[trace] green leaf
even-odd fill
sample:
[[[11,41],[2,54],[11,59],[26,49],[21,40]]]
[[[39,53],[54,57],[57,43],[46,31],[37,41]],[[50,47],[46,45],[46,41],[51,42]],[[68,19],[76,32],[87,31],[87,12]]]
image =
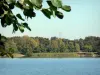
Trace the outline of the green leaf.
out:
[[[56,7],[61,8],[62,6],[62,1],[60,0],[51,0],[52,4]]]
[[[42,4],[43,0],[30,0],[30,1],[32,4],[40,9],[42,6]]]
[[[1,23],[2,27],[6,27],[4,25],[5,21],[4,17],[2,18],[1,19]]]
[[[36,16],[35,12],[33,12],[33,9],[25,9],[23,13],[24,13],[24,15],[31,18]]]
[[[33,8],[33,4],[28,0],[24,0],[25,4],[28,4],[31,9]]]
[[[17,31],[18,29],[18,27],[16,23],[13,23],[13,32]]]
[[[47,1],[48,5],[49,5],[51,10],[56,11],[57,11],[57,7],[53,6],[52,2],[51,1]]]
[[[0,9],[0,17],[3,13],[4,15],[4,11],[1,7]]]
[[[51,11],[50,11],[47,9],[43,9],[41,10],[42,12],[46,17],[50,19],[51,17]]]
[[[23,25],[19,25],[18,27],[21,32],[23,33],[24,31],[24,26]]]
[[[24,21],[24,20],[20,14],[15,15],[20,19]]]
[[[50,9],[52,13],[53,17],[56,17],[55,12],[57,11],[57,7],[54,6],[51,1],[47,1],[47,2],[50,7]]]
[[[1,23],[2,27],[6,27],[7,25],[5,19],[5,15],[2,19],[1,17]]]
[[[25,9],[29,9],[31,7],[27,6],[24,5],[23,8]]]
[[[5,21],[7,25],[11,25],[12,21],[12,20],[11,16],[6,15],[5,17]]]
[[[20,1],[17,1],[16,5],[15,3],[16,7],[17,7],[21,9],[23,9],[23,5],[18,2]]]
[[[14,3],[10,3],[12,4],[9,4],[9,8],[12,9],[14,9]]]
[[[56,13],[55,13],[58,18],[63,19],[63,17],[64,17],[62,12],[56,11]]]
[[[31,31],[31,30],[27,23],[22,23],[24,26],[26,28]]]
[[[62,9],[68,12],[72,11],[71,10],[71,7],[66,5],[62,6]]]
[[[9,9],[6,4],[1,6],[4,7],[2,8],[6,11]]]
[[[9,3],[15,3],[17,1],[15,0],[6,0],[8,4]]]

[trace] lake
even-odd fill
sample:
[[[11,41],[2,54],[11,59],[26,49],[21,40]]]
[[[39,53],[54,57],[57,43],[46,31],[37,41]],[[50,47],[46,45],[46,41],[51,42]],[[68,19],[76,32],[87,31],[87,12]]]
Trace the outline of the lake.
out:
[[[12,59],[6,58],[0,58],[0,75],[100,75],[100,58],[16,58]]]

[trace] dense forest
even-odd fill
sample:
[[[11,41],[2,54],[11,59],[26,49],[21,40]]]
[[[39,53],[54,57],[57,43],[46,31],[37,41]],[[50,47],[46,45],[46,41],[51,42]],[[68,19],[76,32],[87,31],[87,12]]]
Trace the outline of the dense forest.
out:
[[[86,39],[80,39],[70,40],[62,38],[52,37],[50,39],[41,37],[30,37],[26,35],[22,37],[17,36],[15,37],[7,37],[7,41],[6,39],[5,44],[6,51],[14,53],[19,53],[23,54],[27,56],[32,56],[33,53],[60,53],[75,52],[98,52],[99,55],[100,53],[100,37],[90,36],[84,38]]]

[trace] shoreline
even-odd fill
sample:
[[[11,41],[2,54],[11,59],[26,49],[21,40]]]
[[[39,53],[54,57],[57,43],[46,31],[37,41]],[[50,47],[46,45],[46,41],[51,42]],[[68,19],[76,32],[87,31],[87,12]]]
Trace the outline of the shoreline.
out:
[[[89,52],[85,53],[87,54],[80,54],[76,52],[71,52],[67,53],[33,53],[33,55],[31,56],[26,56],[22,54],[16,53],[13,54],[14,58],[100,58],[100,55],[96,54],[98,53]],[[0,57],[1,58],[11,58],[9,57]]]

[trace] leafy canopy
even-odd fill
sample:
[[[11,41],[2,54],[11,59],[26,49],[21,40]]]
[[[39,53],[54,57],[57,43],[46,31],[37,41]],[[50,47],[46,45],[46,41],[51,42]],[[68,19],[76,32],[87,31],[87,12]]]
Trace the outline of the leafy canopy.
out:
[[[0,0],[0,15],[1,23],[2,27],[5,27],[11,25],[13,26],[13,32],[18,31],[16,30],[21,30],[19,31],[24,32],[24,28],[26,28],[31,31],[31,29],[25,21],[25,20],[21,15],[20,13],[19,13],[15,15],[14,15],[12,10],[16,7],[22,10],[23,13],[26,18],[27,16],[27,20],[29,18],[33,19],[31,18],[36,17],[37,14],[36,13],[34,10],[38,10],[42,12],[47,18],[51,19],[51,16],[57,17],[56,16],[61,19],[63,19],[64,16],[63,13],[58,10],[59,9],[61,9],[67,12],[71,11],[71,7],[67,5],[63,5],[61,0],[48,0],[46,1],[49,7],[50,8],[42,8],[43,4],[43,0]],[[21,23],[17,20],[19,19],[24,23]]]

